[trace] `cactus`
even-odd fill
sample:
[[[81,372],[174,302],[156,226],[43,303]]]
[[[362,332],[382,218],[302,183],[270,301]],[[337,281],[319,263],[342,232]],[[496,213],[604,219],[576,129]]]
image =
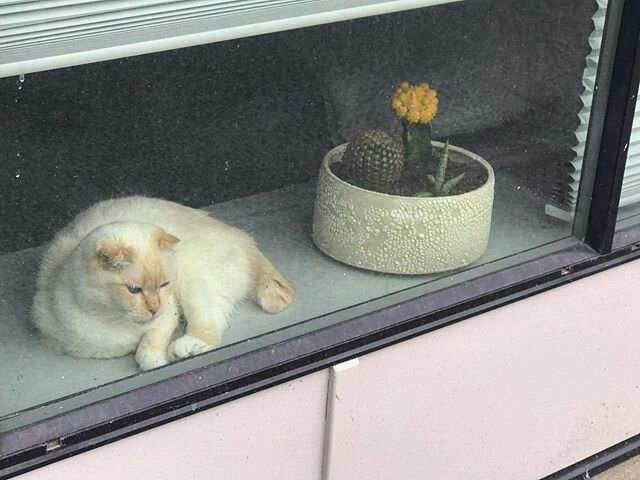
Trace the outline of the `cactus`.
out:
[[[449,142],[447,141],[438,161],[434,155],[431,140],[431,122],[437,113],[439,101],[435,90],[425,83],[413,85],[403,81],[396,89],[391,98],[391,106],[397,118],[402,121],[403,129],[403,141],[407,154],[408,163],[417,172],[421,170],[435,168],[435,175],[431,174],[427,175],[424,181],[425,190],[415,196],[447,196],[466,174],[463,173],[445,181],[446,172],[449,156]]]
[[[433,151],[431,141],[431,125],[420,123],[413,124],[407,123],[403,123],[403,142],[406,147],[408,163],[414,166],[429,165],[433,164]]]
[[[439,101],[435,90],[425,83],[413,85],[403,81],[395,90],[389,101],[396,117],[402,122],[403,134],[401,138],[379,129],[363,130],[349,143],[343,154],[340,170],[346,180],[357,186],[370,190],[397,195],[412,195],[424,197],[448,196],[464,177],[465,172],[446,180],[446,175],[449,158],[449,141],[439,155],[435,155],[431,139],[431,122],[437,114]]]
[[[346,148],[343,157],[346,173],[353,183],[367,189],[385,192],[390,190],[399,181],[403,171],[404,163],[404,148],[401,139],[383,130],[374,129],[360,131]]]
[[[466,173],[462,173],[448,180],[445,180],[446,170],[448,162],[449,150],[449,142],[447,140],[439,161],[437,170],[435,176],[430,174],[425,177],[429,186],[430,186],[430,190],[418,193],[416,196],[424,197],[439,196],[448,196],[452,190],[462,179]]]
[[[397,118],[402,121],[403,129],[403,140],[407,155],[408,163],[413,166],[430,166],[433,162],[433,152],[431,142],[431,122],[437,113],[438,109],[438,100],[436,91],[427,84],[412,85],[407,82],[402,82],[396,89],[391,98],[391,106]]]

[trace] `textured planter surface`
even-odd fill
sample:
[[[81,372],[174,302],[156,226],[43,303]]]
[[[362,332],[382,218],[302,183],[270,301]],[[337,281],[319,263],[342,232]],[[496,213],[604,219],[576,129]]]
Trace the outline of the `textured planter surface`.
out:
[[[495,179],[491,166],[481,157],[458,147],[450,146],[452,158],[457,154],[479,163],[488,171],[488,180],[478,189],[463,194],[444,197],[403,197],[368,191],[344,182],[331,172],[329,165],[341,159],[346,143],[331,150],[324,159],[319,174],[313,222],[313,240],[320,250],[337,260],[360,268],[389,273],[414,274],[424,274],[456,269],[477,260],[486,250],[490,229]],[[442,148],[443,143],[433,142],[435,148]]]

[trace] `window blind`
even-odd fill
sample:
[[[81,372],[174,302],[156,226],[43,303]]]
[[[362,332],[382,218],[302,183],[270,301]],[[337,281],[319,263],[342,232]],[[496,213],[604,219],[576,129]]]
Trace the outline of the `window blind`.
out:
[[[445,3],[452,0],[196,0],[39,0],[0,0],[0,77],[15,75],[207,43],[260,34]]]
[[[592,50],[586,59],[586,65],[583,76],[584,91],[581,97],[583,107],[579,114],[580,125],[575,133],[576,139],[576,144],[573,148],[576,157],[569,163],[567,175],[557,189],[553,203],[547,206],[547,213],[554,216],[568,220],[572,219],[577,203],[580,180],[582,172],[583,156],[585,151],[588,125],[592,100],[595,86],[596,76],[605,19],[607,0],[598,0],[598,9],[593,18],[594,30],[588,40]],[[619,207],[623,207],[640,202],[640,102],[636,107],[621,195]]]

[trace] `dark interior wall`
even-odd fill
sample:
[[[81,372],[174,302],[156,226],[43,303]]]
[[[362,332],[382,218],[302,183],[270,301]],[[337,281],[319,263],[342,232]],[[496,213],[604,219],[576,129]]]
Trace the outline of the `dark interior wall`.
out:
[[[328,46],[317,53],[327,67],[326,81],[330,86],[330,97],[336,116],[330,124],[339,129],[336,140],[344,130],[384,122],[390,128],[398,125],[389,112],[388,99],[392,85],[405,78],[415,82],[426,81],[437,89],[440,102],[440,112],[433,123],[437,136],[447,136],[479,131],[513,122],[524,116],[532,123],[541,118],[554,119],[549,128],[574,132],[579,122],[575,116],[560,118],[560,114],[579,111],[581,105],[578,96],[582,91],[581,78],[590,49],[587,39],[594,27],[590,19],[597,9],[596,1],[574,0],[559,2],[552,0],[521,1],[517,0],[469,0],[401,14],[330,26],[323,43]],[[304,31],[294,33],[303,37]]]
[[[392,89],[400,80],[427,81],[438,90],[441,110],[433,125],[436,136],[447,137],[490,158],[493,164],[538,184],[541,168],[570,157],[580,108],[581,78],[589,48],[587,38],[593,28],[590,18],[596,8],[595,0],[534,0],[469,0],[435,7],[28,75],[22,84],[15,77],[0,79],[0,253],[41,245],[81,209],[102,198],[130,194],[157,195],[197,207],[313,179],[325,151],[361,127],[378,126],[400,129],[387,104]]]

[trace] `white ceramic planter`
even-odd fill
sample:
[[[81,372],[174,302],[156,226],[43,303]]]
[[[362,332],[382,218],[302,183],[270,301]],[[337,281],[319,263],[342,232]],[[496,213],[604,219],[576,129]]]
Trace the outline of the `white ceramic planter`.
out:
[[[488,180],[478,189],[462,194],[443,197],[407,197],[390,195],[366,190],[347,183],[333,174],[329,167],[332,163],[340,160],[347,144],[343,144],[331,150],[324,159],[319,174],[313,222],[313,240],[319,249],[335,259],[350,265],[379,272],[406,274],[425,274],[455,269],[469,264],[478,259],[486,249],[490,232],[495,180],[493,169],[484,159],[462,148],[450,146],[450,161],[459,161],[461,156],[483,166],[488,172]],[[443,144],[433,141],[434,147],[442,149]]]

